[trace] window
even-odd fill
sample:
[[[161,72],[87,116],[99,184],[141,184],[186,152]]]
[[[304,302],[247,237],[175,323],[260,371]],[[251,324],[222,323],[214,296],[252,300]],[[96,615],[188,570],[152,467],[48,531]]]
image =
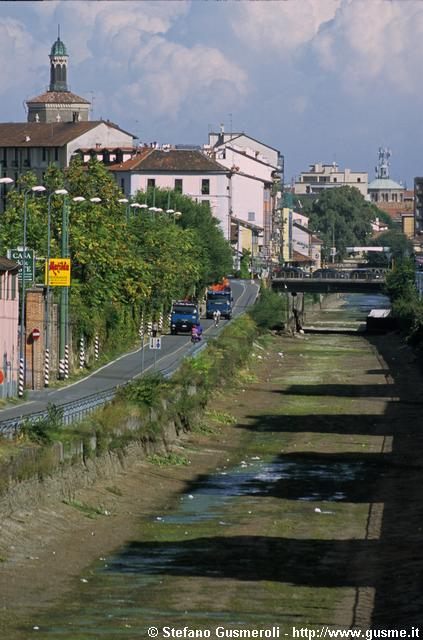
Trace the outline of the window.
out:
[[[120,181],[120,184],[122,192],[125,193],[125,180],[123,177]]]
[[[42,149],[42,160],[44,163],[47,159],[47,150],[44,146]]]
[[[361,183],[361,179],[359,176],[357,179],[358,184],[359,183]]]
[[[150,177],[147,181],[147,189],[154,189],[156,185],[155,184],[155,179],[151,178]]]
[[[248,221],[255,221],[255,212],[248,212]]]
[[[337,180],[337,177],[334,177],[333,179],[333,183],[334,181],[336,184]]]
[[[204,195],[209,195],[210,193],[210,180],[208,179],[202,179],[201,190],[201,194]]]
[[[181,179],[175,179],[174,186],[174,188],[175,192],[182,193],[183,193],[183,180]]]
[[[54,158],[56,162],[59,160],[59,149],[56,147],[54,150]]]

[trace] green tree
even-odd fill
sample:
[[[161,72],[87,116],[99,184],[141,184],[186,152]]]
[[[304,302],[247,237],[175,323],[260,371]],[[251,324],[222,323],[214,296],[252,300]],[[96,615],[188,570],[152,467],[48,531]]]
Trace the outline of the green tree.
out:
[[[403,258],[409,257],[413,251],[413,245],[407,236],[399,230],[391,229],[382,233],[375,238],[372,238],[369,244],[376,246],[389,247],[389,252],[385,253],[379,253],[369,252],[367,255],[367,260],[371,266],[389,266],[393,260],[396,261]]]
[[[336,246],[338,252],[336,258],[339,262],[347,256],[346,247],[366,244],[371,235],[371,222],[376,218],[379,211],[375,206],[365,200],[359,191],[353,187],[341,187],[326,190],[314,200],[310,216],[310,228],[321,237],[324,242],[322,251],[324,259],[328,260],[331,246]]]
[[[232,267],[231,249],[220,230],[208,207],[180,194],[161,190],[154,193],[155,204],[165,211],[171,203],[172,209],[180,209],[183,214],[179,221],[164,212],[155,216],[146,209],[130,209],[129,219],[125,205],[117,201],[123,196],[112,176],[102,164],[93,159],[84,167],[80,159],[76,157],[64,173],[52,165],[45,174],[46,191],[42,196],[27,197],[28,247],[34,249],[39,259],[47,256],[47,204],[49,197],[57,188],[66,188],[69,193],[64,204],[69,207],[69,250],[72,263],[72,284],[70,292],[71,323],[78,336],[81,332],[88,338],[99,332],[102,343],[121,349],[132,341],[138,329],[141,310],[150,315],[170,305],[171,300],[199,292],[201,288],[227,274]],[[24,193],[36,183],[36,177],[30,173],[22,177],[15,190],[11,191],[0,232],[3,247],[10,248],[22,243]],[[51,196],[51,257],[58,257],[61,251],[63,196]],[[44,269],[39,269],[38,278],[42,283]],[[81,202],[74,202],[75,195],[86,199]],[[146,194],[138,194],[141,201],[146,202]],[[99,203],[91,203],[90,198],[101,198]],[[149,204],[152,204],[153,193],[148,193]]]
[[[198,282],[200,288],[217,281],[232,271],[233,267],[232,251],[230,245],[225,239],[219,225],[219,221],[213,217],[209,205],[196,202],[191,198],[178,192],[161,189],[155,189],[155,206],[165,210],[170,206],[174,211],[179,210],[183,215],[177,220],[177,225],[184,229],[192,229],[196,235],[196,242],[199,252],[202,267]],[[136,198],[138,202],[152,204],[153,200],[153,191],[149,189],[148,193],[138,192]]]

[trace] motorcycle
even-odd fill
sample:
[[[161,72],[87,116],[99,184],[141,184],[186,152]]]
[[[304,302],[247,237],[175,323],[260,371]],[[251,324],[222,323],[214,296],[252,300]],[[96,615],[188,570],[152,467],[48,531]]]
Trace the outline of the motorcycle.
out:
[[[191,342],[194,343],[200,342],[202,338],[201,337],[201,333],[202,332],[198,333],[198,330],[193,328],[191,335]]]

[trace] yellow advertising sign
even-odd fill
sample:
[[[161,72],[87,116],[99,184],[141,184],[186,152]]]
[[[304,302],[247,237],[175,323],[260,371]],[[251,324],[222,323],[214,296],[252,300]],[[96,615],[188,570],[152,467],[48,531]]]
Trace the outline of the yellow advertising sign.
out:
[[[70,286],[71,277],[71,260],[66,258],[56,258],[54,259],[50,259],[49,263],[49,286]],[[45,285],[47,285],[48,283],[47,260],[45,266]]]

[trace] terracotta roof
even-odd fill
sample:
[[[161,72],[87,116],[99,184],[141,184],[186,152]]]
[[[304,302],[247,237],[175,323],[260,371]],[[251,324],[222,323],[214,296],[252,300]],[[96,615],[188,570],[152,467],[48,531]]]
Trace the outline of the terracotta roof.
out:
[[[26,101],[27,104],[33,104],[38,103],[42,104],[71,103],[76,103],[91,104],[89,101],[69,91],[48,91],[44,93],[37,96]]]
[[[0,258],[0,271],[4,272],[7,271],[16,271],[20,269],[22,265],[20,265],[16,262],[7,258],[1,257]]]
[[[125,161],[120,163],[116,163],[108,165],[108,169],[112,171],[130,171],[136,169],[142,160],[150,153],[154,151],[154,149],[150,147],[142,147],[138,148],[136,154],[131,158]]]
[[[323,244],[323,241],[318,237],[314,235],[311,238],[311,242],[315,244]]]
[[[180,150],[172,149],[168,151],[153,149],[147,147],[145,153],[131,159],[123,163],[116,165],[111,165],[109,169],[115,171],[126,171],[130,170],[135,171],[157,172],[161,171],[182,172],[186,171],[195,172],[212,172],[227,173],[228,169],[210,158],[198,150]]]
[[[105,124],[126,133],[113,123],[106,121],[90,121],[87,122],[35,123],[37,122],[14,123],[0,123],[0,147],[51,147],[62,146],[83,134],[95,128],[101,124]]]
[[[90,153],[91,151],[100,152],[104,151],[115,152],[116,150],[120,150],[126,152],[132,152],[137,153],[137,147],[129,146],[95,146],[90,147],[78,148],[76,152]]]

